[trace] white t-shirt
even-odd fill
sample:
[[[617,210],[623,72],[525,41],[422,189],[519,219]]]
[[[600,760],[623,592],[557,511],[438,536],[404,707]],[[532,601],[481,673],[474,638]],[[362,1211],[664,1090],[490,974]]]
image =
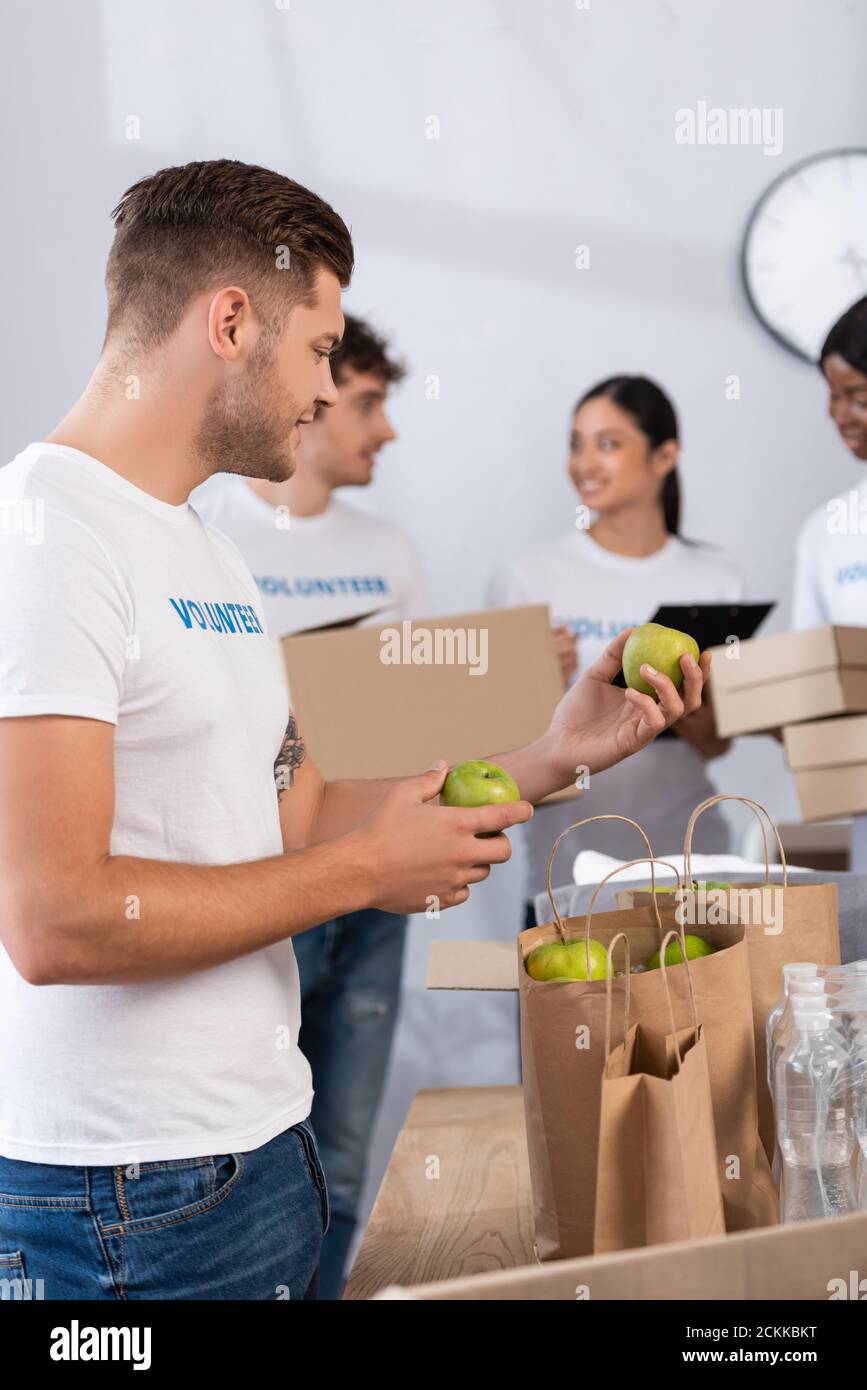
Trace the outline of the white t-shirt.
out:
[[[70,447],[32,444],[0,472],[0,717],[53,713],[87,717],[115,724],[115,809],[110,841],[111,854],[194,864],[231,864],[280,855],[282,844],[273,767],[285,732],[289,711],[252,577],[233,543],[204,524],[189,504],[172,505],[149,495],[97,460]],[[190,975],[145,984],[33,986],[21,979],[0,945],[0,1155],[31,1162],[82,1165],[122,1164],[255,1149],[309,1114],[312,1098],[311,1069],[296,1045],[301,1017],[298,973],[290,939],[225,964]],[[148,902],[119,906],[117,932],[148,931]]]
[[[274,638],[360,617],[359,626],[380,625],[423,615],[424,575],[412,542],[397,526],[372,516],[332,496],[324,513],[313,516],[291,516],[263,499],[239,476],[218,475],[192,492],[190,500],[202,517],[231,537],[247,561],[258,586],[270,636]]]
[[[867,479],[858,486],[820,506],[806,520],[799,533],[796,550],[796,566],[791,623],[795,631],[831,624],[867,627]]]
[[[499,570],[489,586],[488,601],[494,606],[548,603],[553,623],[567,625],[577,634],[579,668],[575,678],[598,658],[609,643],[622,629],[649,621],[661,603],[737,602],[742,588],[738,573],[722,552],[670,537],[656,554],[641,558],[622,556],[603,548],[585,531],[577,530]],[[701,800],[714,793],[703,758],[676,735],[654,743],[618,765],[591,776],[586,790],[570,802],[538,807],[524,830],[528,853],[528,898],[546,889],[548,856],[560,831],[589,815],[610,813],[626,815],[643,825],[656,855],[681,849],[689,813]],[[561,844],[553,869],[552,884],[562,883],[565,869],[580,849],[592,849],[627,860],[645,853],[638,833],[628,826],[604,822],[577,830]],[[726,849],[725,821],[714,807],[697,821],[695,849],[722,850]]]

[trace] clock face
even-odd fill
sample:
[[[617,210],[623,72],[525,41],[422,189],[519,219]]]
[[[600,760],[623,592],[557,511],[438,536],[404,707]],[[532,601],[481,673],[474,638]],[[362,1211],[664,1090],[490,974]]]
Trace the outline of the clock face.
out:
[[[844,311],[867,293],[867,148],[827,152],[796,165],[773,183],[758,203],[746,230],[742,251],[742,272],[749,301],[763,325],[786,347],[815,364],[827,333]]]

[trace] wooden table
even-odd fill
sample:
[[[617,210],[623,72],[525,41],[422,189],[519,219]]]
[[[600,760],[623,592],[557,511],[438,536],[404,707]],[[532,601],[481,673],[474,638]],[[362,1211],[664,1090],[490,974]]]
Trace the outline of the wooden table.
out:
[[[391,1284],[412,1285],[534,1264],[531,1196],[521,1087],[505,1086],[422,1090],[416,1095],[394,1149],[344,1294],[345,1299],[366,1299]]]
[[[832,1279],[863,1268],[867,1243],[867,1212],[686,1242],[537,1264],[533,1255],[531,1203],[521,1090],[516,1086],[419,1091],[396,1144],[344,1295],[348,1299],[369,1298],[389,1285],[416,1286],[412,1297],[428,1300],[567,1301],[575,1305],[579,1290],[589,1290],[593,1300],[764,1300],[770,1297],[827,1301]]]

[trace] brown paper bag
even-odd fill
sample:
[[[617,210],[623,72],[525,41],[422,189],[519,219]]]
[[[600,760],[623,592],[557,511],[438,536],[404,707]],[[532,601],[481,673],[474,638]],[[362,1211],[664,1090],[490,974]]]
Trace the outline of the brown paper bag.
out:
[[[759,1130],[766,1153],[772,1158],[774,1149],[774,1115],[767,1078],[766,1017],[783,993],[783,964],[802,960],[828,966],[840,963],[836,883],[789,884],[784,847],[774,820],[760,803],[746,797],[718,795],[704,801],[693,811],[687,826],[684,847],[684,876],[687,886],[693,883],[691,856],[694,827],[703,810],[729,799],[749,806],[762,828],[765,868],[763,881],[734,884],[731,892],[687,893],[680,913],[672,895],[663,895],[660,904],[664,923],[675,924],[683,917],[690,932],[690,920],[711,920],[716,906],[723,905],[728,920],[739,920],[745,925],[754,1024]],[[771,884],[768,840],[763,816],[775,836],[782,870],[780,883]],[[629,900],[636,906],[650,901],[647,893],[632,893]]]
[[[595,1249],[598,1253],[724,1234],[725,1228],[718,1168],[706,1045],[698,1018],[686,950],[682,947],[694,1025],[677,1031],[664,956],[668,943],[679,939],[676,931],[668,931],[662,943],[658,985],[665,994],[672,1030],[664,1034],[642,1024],[630,1024],[630,957],[628,936],[620,931],[608,946],[609,977],[606,983],[605,1061],[601,1086],[600,1126],[595,1218]],[[627,967],[624,997],[624,1042],[611,1049],[612,960],[614,945],[624,941]]]
[[[783,964],[802,960],[824,965],[841,964],[836,883],[789,884],[784,848],[775,822],[763,806],[749,798],[718,795],[708,799],[694,809],[687,827],[684,847],[686,880],[690,883],[692,837],[696,821],[704,810],[724,800],[740,801],[751,808],[760,821],[763,814],[776,839],[782,870],[782,883],[770,889],[768,842],[762,825],[765,863],[764,883],[737,884],[735,890],[754,891],[749,903],[759,905],[758,921],[753,920],[740,894],[733,910],[745,925],[753,1010],[758,1089],[759,1132],[767,1154],[772,1158],[774,1149],[774,1113],[767,1080],[766,1023],[768,1014],[783,993]]]
[[[619,819],[633,825],[647,844],[645,832],[628,817],[589,817],[566,828],[555,841],[548,863],[548,889],[554,921],[527,930],[518,936],[523,1088],[538,1257],[543,1260],[593,1253],[605,1000],[605,981],[533,981],[523,961],[541,942],[587,938],[595,897],[586,917],[561,919],[552,892],[552,865],[558,846],[569,832],[596,819]],[[777,1218],[777,1203],[768,1160],[758,1141],[755,1060],[744,929],[737,923],[724,923],[695,930],[716,948],[714,954],[696,960],[691,967],[697,1003],[704,1026],[727,1230],[740,1230],[773,1223]],[[593,937],[607,946],[619,930],[628,932],[633,963],[645,962],[659,946],[664,932],[655,896],[649,905],[626,911],[614,911],[593,916]],[[667,1032],[665,1005],[651,973],[631,977],[632,1019],[660,1032]],[[680,967],[672,969],[671,987],[679,1008],[685,996]],[[650,854],[651,881],[655,886],[655,867]]]

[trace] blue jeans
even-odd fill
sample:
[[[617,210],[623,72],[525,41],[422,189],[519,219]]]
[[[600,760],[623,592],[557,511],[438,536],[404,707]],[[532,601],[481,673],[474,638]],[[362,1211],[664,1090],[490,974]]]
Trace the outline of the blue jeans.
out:
[[[293,937],[301,988],[301,1025],[298,1045],[311,1065],[315,1095],[311,1114],[327,1179],[331,1213],[330,1228],[322,1246],[319,1298],[339,1299],[348,1252],[355,1229],[370,1139],[385,1080],[397,1018],[407,917],[369,908],[336,918]]]
[[[315,1298],[321,1241],[328,1224],[328,1200],[313,1127],[304,1120],[253,1151],[114,1167],[37,1164],[0,1157],[0,1298],[103,1300],[299,1300]]]

